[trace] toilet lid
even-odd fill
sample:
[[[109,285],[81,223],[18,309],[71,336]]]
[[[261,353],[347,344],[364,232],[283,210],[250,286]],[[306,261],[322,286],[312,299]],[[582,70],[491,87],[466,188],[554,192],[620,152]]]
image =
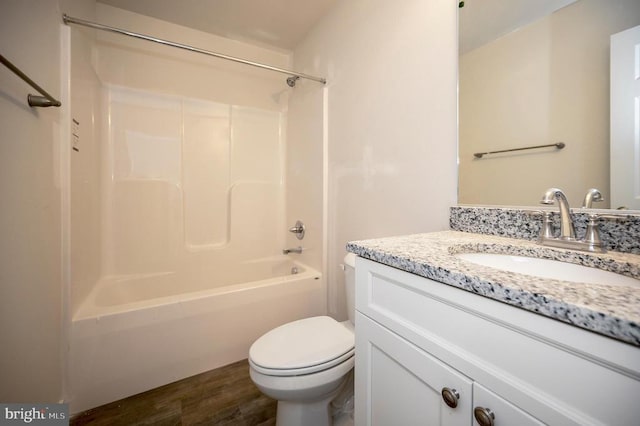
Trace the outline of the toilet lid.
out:
[[[257,369],[269,374],[268,370],[274,370],[273,375],[307,374],[329,368],[351,357],[354,351],[354,333],[332,318],[327,316],[319,316],[292,322],[276,328],[270,331],[261,337],[251,346],[249,355],[250,361]]]

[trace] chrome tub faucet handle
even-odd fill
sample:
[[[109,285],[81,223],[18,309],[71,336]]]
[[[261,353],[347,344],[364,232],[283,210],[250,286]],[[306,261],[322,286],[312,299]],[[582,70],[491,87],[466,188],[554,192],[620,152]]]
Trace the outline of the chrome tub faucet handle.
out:
[[[301,240],[304,238],[306,229],[305,226],[302,221],[298,220],[297,220],[294,226],[290,228],[289,227],[289,232],[293,233],[295,234],[297,239]]]

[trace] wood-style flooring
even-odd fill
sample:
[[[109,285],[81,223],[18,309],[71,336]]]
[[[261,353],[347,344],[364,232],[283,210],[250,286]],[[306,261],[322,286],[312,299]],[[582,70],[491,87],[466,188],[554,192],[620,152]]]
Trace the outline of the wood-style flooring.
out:
[[[201,425],[236,425],[240,426],[275,425],[276,409],[277,401],[264,396],[255,386],[249,376],[249,367],[246,359],[238,362],[111,403],[81,413],[71,418],[70,425]]]

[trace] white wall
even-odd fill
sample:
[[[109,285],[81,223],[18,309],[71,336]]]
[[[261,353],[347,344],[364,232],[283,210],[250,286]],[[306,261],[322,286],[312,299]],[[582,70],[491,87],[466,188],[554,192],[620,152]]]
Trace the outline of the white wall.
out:
[[[27,93],[37,93],[2,65],[0,68],[0,193],[2,197],[2,212],[0,220],[0,339],[2,346],[0,357],[0,402],[57,402],[62,394],[63,373],[62,354],[64,346],[62,299],[61,181],[59,144],[62,113],[60,108],[32,109],[26,104]],[[58,1],[22,0],[4,0],[0,17],[0,52],[54,97],[61,98],[60,13]]]
[[[449,208],[456,203],[456,181],[457,2],[446,0],[389,2],[384,0],[355,0],[338,3],[294,51],[294,66],[297,70],[327,77],[328,145],[328,261],[329,313],[345,319],[342,272],[339,267],[345,253],[344,244],[350,240],[447,229]]]
[[[597,204],[598,208],[609,208],[609,36],[640,23],[640,3],[636,0],[582,0],[460,57],[460,202],[468,204],[529,205],[537,203],[543,191],[550,186],[562,188],[574,206],[580,204],[589,187],[601,189],[606,202]],[[474,159],[473,153],[565,141],[567,147],[560,151],[546,149]]]

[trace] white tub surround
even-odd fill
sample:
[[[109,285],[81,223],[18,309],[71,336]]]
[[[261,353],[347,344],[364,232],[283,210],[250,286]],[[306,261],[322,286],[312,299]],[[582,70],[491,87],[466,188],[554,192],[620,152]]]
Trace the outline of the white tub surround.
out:
[[[640,347],[640,289],[634,288],[580,283],[538,278],[474,264],[455,257],[457,253],[476,252],[501,253],[558,260],[608,270],[640,280],[640,256],[628,253],[589,254],[575,251],[541,246],[532,241],[453,231],[438,232],[352,242],[347,244],[347,250],[365,258],[452,286],[619,340]]]
[[[302,212],[288,218],[286,158],[289,96],[293,91],[282,76],[189,52],[105,32],[92,32],[70,25],[72,69],[71,82],[71,118],[79,122],[80,148],[71,152],[70,313],[70,411],[77,412],[246,358],[250,344],[267,330],[293,320],[326,313],[326,284],[319,271],[322,266],[319,218]],[[69,14],[83,18],[189,45],[193,45],[289,69],[291,54],[228,39],[99,3],[95,15]],[[282,249],[288,246],[286,229],[298,219],[304,220],[313,239],[304,241],[308,256],[281,256]],[[292,274],[293,260],[300,261],[297,274]],[[311,88],[322,93],[321,85]]]

